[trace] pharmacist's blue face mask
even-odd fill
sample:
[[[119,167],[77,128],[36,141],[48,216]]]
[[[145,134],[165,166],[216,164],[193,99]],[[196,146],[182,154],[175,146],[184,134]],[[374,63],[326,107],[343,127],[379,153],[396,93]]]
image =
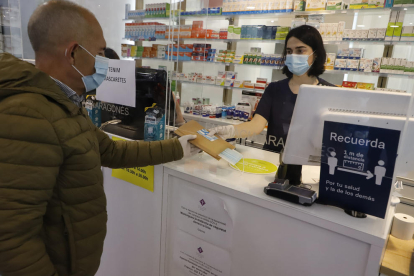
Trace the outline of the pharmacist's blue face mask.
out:
[[[301,76],[307,72],[312,65],[313,63],[310,66],[308,63],[308,59],[314,52],[312,54],[308,55],[306,55],[290,54],[286,56],[285,64],[288,68],[290,72],[294,74],[294,75]]]
[[[95,58],[95,73],[92,75],[85,76],[73,65],[72,65],[75,70],[82,76],[82,80],[84,84],[87,93],[95,89],[100,86],[105,79],[107,75],[109,59],[98,55],[95,57],[87,50],[83,47],[84,46],[78,45],[90,55]]]

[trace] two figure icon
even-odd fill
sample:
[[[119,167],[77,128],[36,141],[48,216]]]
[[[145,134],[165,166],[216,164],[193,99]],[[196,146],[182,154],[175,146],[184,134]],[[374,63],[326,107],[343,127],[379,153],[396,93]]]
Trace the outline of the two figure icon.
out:
[[[384,167],[385,163],[382,159],[378,161],[378,166],[375,167],[374,174],[376,178],[375,180],[375,184],[377,185],[381,185],[383,177],[385,177],[386,172],[386,168]],[[335,174],[335,170],[338,166],[338,160],[336,157],[336,153],[337,152],[333,151],[328,154],[330,155],[328,158],[329,172],[330,176]],[[352,173],[359,174],[367,176],[367,180],[373,177],[373,174],[369,171],[366,172],[368,173],[351,170],[350,170],[343,168],[338,169],[340,170]]]

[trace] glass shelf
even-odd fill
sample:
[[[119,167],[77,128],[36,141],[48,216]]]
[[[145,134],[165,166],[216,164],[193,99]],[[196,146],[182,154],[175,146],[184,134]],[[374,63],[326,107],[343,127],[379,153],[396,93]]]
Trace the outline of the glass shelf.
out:
[[[290,17],[296,15],[325,15],[344,14],[348,14],[353,15],[357,13],[372,14],[379,12],[388,12],[392,10],[410,10],[414,8],[414,7],[394,7],[390,8],[380,8],[356,9],[334,10],[310,11],[282,12],[276,13],[268,13],[246,14],[236,14],[206,15],[207,14],[199,15],[182,16],[180,15],[171,17],[174,19],[207,19],[209,20],[214,19],[219,20],[223,20],[227,18],[239,18],[258,19],[263,18],[286,17]],[[132,20],[169,20],[169,17],[140,17],[132,19]],[[122,19],[125,20],[131,20],[131,19]]]
[[[225,86],[211,84],[201,83],[186,81],[178,80],[174,80],[176,81],[180,83],[189,84],[191,84],[205,86],[213,87],[225,89],[240,90],[252,92],[259,93],[263,93],[264,91],[265,90],[260,90],[248,88],[241,88],[237,87]],[[171,79],[173,80],[175,79]]]
[[[407,79],[414,79],[414,75],[397,74],[391,73],[386,73],[364,72],[357,71],[335,70],[326,70],[323,74],[334,74],[338,75],[342,74],[342,75],[346,74],[357,75],[376,76],[381,77],[395,77]],[[208,64],[223,65],[228,66],[232,64],[238,66],[246,66],[255,67],[263,69],[278,70],[282,69],[275,66],[254,65],[252,64],[246,64],[226,63],[218,62],[196,61],[174,61],[166,59],[158,58],[150,58],[134,57],[132,58],[124,58],[127,59],[135,59],[162,60],[170,62],[175,62],[175,63],[179,62],[188,63],[199,63]],[[193,81],[188,83],[194,83]],[[202,84],[205,85],[207,84]],[[220,87],[222,86],[217,86]],[[228,87],[223,87],[226,88]]]
[[[145,40],[132,40],[128,38],[121,38],[125,40],[132,42],[140,41],[145,42],[168,42],[189,41],[193,41],[209,43],[214,43],[221,42],[225,43],[232,42],[257,43],[263,43],[284,44],[286,40],[274,40],[242,39],[215,39],[193,38],[167,39]],[[410,46],[414,45],[414,41],[389,41],[379,40],[375,41],[363,40],[342,40],[340,41],[324,41],[324,45],[339,45],[343,44],[356,43],[378,45],[406,45]]]

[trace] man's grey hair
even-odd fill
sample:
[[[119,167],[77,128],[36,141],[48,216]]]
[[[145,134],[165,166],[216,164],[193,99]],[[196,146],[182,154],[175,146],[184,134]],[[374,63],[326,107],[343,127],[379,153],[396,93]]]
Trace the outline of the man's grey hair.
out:
[[[33,48],[36,53],[52,53],[60,46],[70,43],[71,41],[75,41],[81,44],[85,42],[88,38],[92,36],[93,29],[91,26],[95,17],[89,10],[71,2],[63,0],[58,1],[50,1],[40,6],[35,10],[30,19],[28,25],[28,35]]]

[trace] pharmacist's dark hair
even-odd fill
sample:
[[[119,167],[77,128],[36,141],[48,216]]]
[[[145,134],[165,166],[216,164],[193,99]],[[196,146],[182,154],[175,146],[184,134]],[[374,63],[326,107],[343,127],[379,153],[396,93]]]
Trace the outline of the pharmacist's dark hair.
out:
[[[306,25],[302,25],[291,30],[288,34],[285,41],[285,46],[283,52],[283,60],[285,60],[287,53],[286,54],[287,42],[292,36],[296,38],[313,49],[315,58],[314,62],[308,72],[308,75],[317,77],[324,73],[325,70],[324,67],[326,59],[326,52],[324,47],[323,40],[318,30],[311,26]],[[288,78],[291,78],[293,75],[285,65],[282,71]]]
[[[111,59],[115,59],[119,60],[120,58],[116,52],[112,49],[107,47],[106,49],[105,47],[105,57]]]

